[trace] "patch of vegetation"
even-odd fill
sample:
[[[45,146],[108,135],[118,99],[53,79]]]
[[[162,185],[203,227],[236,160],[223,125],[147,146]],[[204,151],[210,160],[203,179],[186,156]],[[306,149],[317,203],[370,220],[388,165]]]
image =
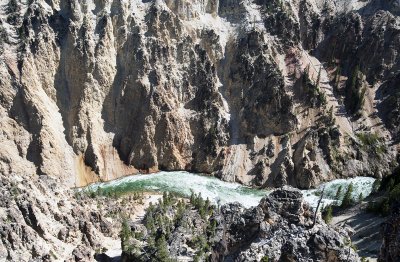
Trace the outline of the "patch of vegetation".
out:
[[[378,180],[374,183],[373,187],[373,191],[376,195],[380,196],[378,200],[374,200],[369,202],[367,207],[367,211],[374,213],[379,215],[386,216],[390,214],[391,206],[395,204],[400,203],[400,167],[398,167],[391,176],[385,177],[382,181]]]
[[[95,189],[89,187],[84,189],[75,191],[74,195],[76,199],[81,199],[86,197],[94,199],[101,197],[111,198],[116,199],[120,198],[123,196],[129,196],[128,198],[123,201],[125,201],[130,200],[128,201],[135,200],[142,200],[145,192],[139,191],[131,193],[116,190],[112,188],[104,188],[98,187]]]
[[[269,262],[269,257],[268,256],[264,256],[261,260],[261,262]]]
[[[322,217],[325,222],[325,223],[329,224],[332,221],[333,217],[333,210],[331,205],[328,205],[327,207],[323,209],[322,213]]]
[[[306,94],[307,94],[312,107],[314,108],[321,107],[325,106],[327,104],[327,100],[325,94],[320,90],[319,85],[320,78],[321,72],[321,68],[320,68],[317,79],[317,82],[313,82],[310,78],[309,73],[310,67],[308,66],[304,72],[302,79],[302,84]]]
[[[321,208],[321,212],[322,218],[325,222],[325,223],[329,224],[332,220],[334,216],[334,213],[342,209],[345,209],[350,207],[357,203],[357,201],[352,197],[353,193],[354,187],[352,183],[350,183],[343,195],[343,186],[341,185],[338,187],[334,197],[335,200],[337,200],[333,203]],[[362,199],[362,193],[358,200]],[[321,193],[320,191],[319,196]]]
[[[18,189],[17,185],[12,185],[11,189],[10,190],[11,195],[14,197],[15,197],[21,194],[19,187]]]
[[[344,241],[345,246],[347,246],[351,248],[352,250],[353,248],[353,251],[357,252],[358,248],[357,247],[354,243],[352,243],[351,239],[349,239],[345,238]]]
[[[138,229],[132,230],[127,221],[123,222],[121,233],[121,240],[125,256],[134,261],[173,261],[170,253],[169,246],[175,239],[177,234],[181,235],[184,230],[187,245],[195,251],[194,261],[205,261],[211,253],[212,241],[215,235],[217,224],[211,217],[216,210],[208,199],[204,200],[201,195],[192,193],[189,201],[180,199],[174,194],[164,192],[163,196],[156,205],[151,204],[146,211],[144,222],[145,229]]]
[[[380,179],[376,179],[373,184],[372,187],[372,193],[377,193],[379,190],[381,185],[381,181]]]
[[[335,126],[336,122],[333,111],[333,106],[331,106],[327,112],[325,116],[324,114],[324,121],[328,127],[332,127]]]
[[[387,148],[384,142],[384,141],[378,134],[374,133],[367,132],[365,133],[360,133],[356,134],[358,139],[361,144],[361,148],[368,153],[376,156],[380,156],[385,153],[387,152]]]
[[[389,215],[390,211],[390,207],[389,200],[386,198],[380,201],[370,201],[367,206],[367,211],[379,215],[385,216]]]

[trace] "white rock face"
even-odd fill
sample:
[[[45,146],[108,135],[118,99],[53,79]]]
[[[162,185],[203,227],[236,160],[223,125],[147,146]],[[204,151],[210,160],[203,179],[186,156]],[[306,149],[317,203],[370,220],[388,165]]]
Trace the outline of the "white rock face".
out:
[[[286,184],[302,187],[309,187],[343,175],[365,174],[376,175],[376,170],[389,171],[393,147],[384,148],[385,157],[378,156],[361,145],[356,133],[369,130],[388,141],[394,136],[373,116],[380,101],[372,97],[379,90],[365,92],[370,98],[360,110],[366,112],[358,121],[347,111],[345,85],[355,66],[352,61],[344,59],[365,43],[350,38],[348,44],[342,48],[342,54],[326,51],[338,49],[330,25],[341,30],[343,21],[337,19],[339,2],[325,5],[323,1],[273,1],[185,0],[129,1],[95,0],[91,1],[37,0],[29,4],[24,1],[2,1],[0,11],[2,39],[1,44],[1,108],[3,123],[4,142],[2,167],[11,175],[21,170],[61,178],[71,186],[82,186],[95,181],[112,179],[139,171],[182,170],[211,173],[229,181],[235,181],[254,186],[278,186]],[[373,80],[383,82],[398,66],[398,59],[364,59],[362,85],[367,87]],[[345,17],[353,27],[347,30],[355,37],[368,27],[382,27],[381,20],[387,18],[395,31],[397,16],[386,11],[374,21],[350,12]],[[372,11],[379,7],[376,1],[353,1],[354,9]],[[304,71],[307,71],[314,90],[304,84]],[[329,65],[333,57],[344,69],[338,74],[339,66]],[[382,64],[382,72],[376,75],[376,64]],[[395,55],[399,48],[392,45],[389,51]],[[392,34],[392,41],[398,38],[398,34]],[[355,165],[353,159],[364,163]],[[367,55],[361,52],[359,59]]]

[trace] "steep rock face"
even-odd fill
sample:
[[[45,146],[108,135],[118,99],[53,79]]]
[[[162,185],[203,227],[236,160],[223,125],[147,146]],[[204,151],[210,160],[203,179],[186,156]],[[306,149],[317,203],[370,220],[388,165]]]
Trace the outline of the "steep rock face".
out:
[[[397,142],[400,138],[400,92],[398,84],[400,80],[400,73],[391,78],[380,87],[378,91],[381,97],[383,98],[381,104],[379,105],[381,110],[382,117],[389,129],[393,133]]]
[[[398,22],[396,2],[381,5],[379,1],[353,1],[353,11],[321,1],[302,0],[285,3],[278,1],[184,1],[63,1],[49,1],[38,0],[29,2],[11,1],[1,7],[1,106],[4,117],[15,125],[1,128],[6,132],[26,132],[25,138],[12,140],[21,151],[18,155],[34,165],[38,174],[63,177],[70,185],[80,186],[94,181],[111,179],[140,171],[181,170],[212,173],[224,179],[254,186],[279,186],[288,184],[306,188],[336,177],[358,174],[383,175],[389,170],[397,146],[393,144],[375,154],[370,154],[359,138],[359,133],[372,132],[381,138],[376,143],[389,144],[398,134],[396,127],[396,94],[391,86],[399,68]],[[381,126],[381,116],[386,126]]]
[[[244,37],[239,40],[233,48],[226,52],[235,54],[232,61],[229,61],[230,67],[226,73],[222,77],[225,83],[224,87],[225,97],[229,102],[230,108],[233,113],[231,124],[233,129],[238,128],[237,133],[232,134],[233,143],[237,143],[241,140],[249,140],[257,136],[264,137],[289,133],[294,129],[296,123],[296,119],[292,112],[293,108],[293,104],[290,95],[285,92],[284,83],[284,78],[279,70],[277,65],[270,55],[270,48],[263,34],[257,31],[252,31]]]

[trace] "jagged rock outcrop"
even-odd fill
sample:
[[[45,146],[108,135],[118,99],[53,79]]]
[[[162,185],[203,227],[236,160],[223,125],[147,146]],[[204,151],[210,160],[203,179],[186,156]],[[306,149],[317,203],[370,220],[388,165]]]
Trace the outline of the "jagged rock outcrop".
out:
[[[345,244],[343,241],[346,237],[343,232],[339,233],[325,226],[323,222],[319,222],[316,226],[312,227],[314,214],[307,204],[303,202],[302,195],[299,191],[287,189],[275,191],[261,201],[258,207],[249,210],[245,210],[236,204],[221,207],[221,213],[222,223],[224,227],[222,240],[219,244],[220,249],[213,254],[216,262],[224,260],[245,261],[260,261],[263,257],[267,257],[273,261],[283,260],[310,261],[358,261],[358,257],[351,248],[344,248]]]
[[[379,105],[381,110],[380,113],[386,124],[388,128],[394,135],[396,142],[400,139],[400,96],[399,85],[395,84],[400,82],[400,73],[392,77],[381,86],[378,91],[380,96],[382,97],[382,101],[380,105]]]
[[[148,210],[142,225],[130,226],[128,231],[132,230],[132,234],[126,233],[127,238],[123,240],[125,248],[122,257],[124,261],[147,261],[167,259],[211,261],[262,261],[267,258],[271,261],[360,261],[359,257],[350,246],[349,237],[344,230],[338,232],[326,225],[320,218],[316,218],[316,223],[313,227],[314,211],[304,202],[301,191],[288,188],[283,188],[275,191],[263,199],[257,207],[246,209],[238,203],[227,204],[217,208],[209,205],[204,201],[192,197],[189,203],[184,203],[164,196],[163,200],[156,206]]]
[[[94,200],[89,198],[76,199],[71,192],[59,188],[62,184],[58,181],[45,176],[28,178],[18,176],[12,177],[1,175],[1,186],[4,190],[0,193],[2,200],[0,207],[0,259],[7,261],[55,261],[59,260],[68,261],[92,261],[94,252],[103,248],[112,247],[113,239],[117,238],[119,231],[113,218],[106,217],[103,210],[107,209],[107,200],[102,211]]]
[[[1,6],[1,106],[4,117],[15,123],[7,132],[26,131],[28,136],[24,141],[16,141],[18,147],[23,148],[23,158],[34,164],[38,174],[62,177],[72,185],[84,185],[93,181],[107,180],[140,171],[181,170],[212,173],[227,181],[235,181],[254,186],[278,186],[288,184],[301,187],[311,187],[322,181],[375,169],[366,162],[358,164],[361,147],[356,134],[367,131],[375,133],[389,145],[392,138],[398,137],[396,126],[396,94],[391,87],[399,68],[399,40],[396,1],[382,5],[379,1],[359,1],[344,7],[340,2],[305,0],[288,2],[274,1],[184,1],[53,1],[35,0],[28,3],[15,0]],[[383,176],[389,169],[397,146],[392,144],[378,159],[369,158],[369,162],[382,164],[378,168]],[[336,130],[333,138],[328,138],[321,128]],[[271,141],[274,147],[268,155],[262,153]],[[353,164],[337,163],[332,158],[339,159]],[[305,157],[304,144],[312,156]],[[338,140],[329,147],[325,144]],[[339,150],[330,149],[340,144]],[[357,141],[349,145],[348,139]]]

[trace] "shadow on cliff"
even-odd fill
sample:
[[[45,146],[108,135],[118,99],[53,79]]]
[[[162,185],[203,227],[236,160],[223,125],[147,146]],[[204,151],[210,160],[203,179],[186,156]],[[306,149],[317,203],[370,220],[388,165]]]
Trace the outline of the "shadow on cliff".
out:
[[[69,123],[69,117],[70,101],[71,97],[69,88],[68,83],[66,79],[65,68],[65,64],[66,58],[69,54],[65,51],[67,43],[68,32],[70,25],[69,11],[64,13],[56,11],[49,19],[49,24],[57,36],[56,41],[60,48],[60,60],[54,79],[54,87],[56,91],[57,105],[60,111],[62,117],[64,130],[64,134],[67,142],[72,148],[73,144],[69,135],[71,130]]]
[[[104,121],[104,131],[115,134],[113,141],[113,146],[117,151],[121,160],[127,165],[131,164],[129,158],[135,144],[140,143],[141,135],[145,130],[146,117],[151,114],[149,94],[150,96],[152,90],[146,90],[146,88],[137,82],[139,68],[142,68],[143,51],[139,49],[138,36],[130,35],[122,47],[117,51],[116,64],[116,74],[114,78],[113,83],[105,98],[103,105],[101,114]],[[150,168],[144,164],[139,168],[144,169]],[[152,77],[149,77],[150,84],[154,85]]]

